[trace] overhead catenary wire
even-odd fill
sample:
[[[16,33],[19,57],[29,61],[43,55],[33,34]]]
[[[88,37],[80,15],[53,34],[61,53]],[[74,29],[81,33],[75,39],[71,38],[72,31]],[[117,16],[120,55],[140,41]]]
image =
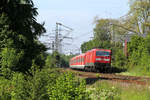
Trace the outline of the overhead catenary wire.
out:
[[[76,39],[83,38],[84,35],[85,37],[85,35],[93,33],[93,31],[89,31],[91,32],[87,32],[76,37],[73,38]]]

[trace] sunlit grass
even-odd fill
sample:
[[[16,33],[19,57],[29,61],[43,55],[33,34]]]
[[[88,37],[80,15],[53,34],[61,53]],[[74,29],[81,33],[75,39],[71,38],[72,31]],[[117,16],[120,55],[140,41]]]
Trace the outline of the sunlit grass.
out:
[[[91,97],[94,100],[150,100],[150,87],[146,86],[133,85],[125,83],[119,83],[113,82],[103,81],[101,82],[97,81],[96,83],[90,86],[89,85],[87,90],[88,90],[92,92]]]

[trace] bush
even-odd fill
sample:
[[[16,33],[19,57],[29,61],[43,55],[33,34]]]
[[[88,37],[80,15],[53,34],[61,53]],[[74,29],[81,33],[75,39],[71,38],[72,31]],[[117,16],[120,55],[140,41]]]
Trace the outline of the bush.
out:
[[[77,79],[73,74],[69,73],[64,74],[60,74],[59,70],[55,69],[41,69],[43,70],[36,69],[36,67],[35,65],[31,65],[33,66],[30,75],[28,75],[21,73],[16,73],[18,72],[13,73],[12,79],[5,79],[4,77],[0,77],[0,100],[50,100],[48,99],[53,100],[55,99],[60,100],[87,100],[89,99],[89,95],[86,91],[86,88],[85,81]]]
[[[115,67],[123,69],[126,64],[127,59],[124,53],[123,54],[123,50],[119,49],[121,50],[117,50],[119,51],[115,53],[117,54],[113,55],[115,56],[114,63],[115,61]]]
[[[82,80],[82,81],[77,80],[74,75],[70,73],[65,73],[67,74],[63,74],[56,80],[56,84],[53,86],[51,87],[50,85],[49,92],[49,99],[52,100],[89,100],[90,98],[89,99],[89,95],[86,91],[86,88],[85,81]]]
[[[59,75],[57,70],[55,69],[42,69],[41,71],[37,69],[35,71],[34,67],[31,72],[32,75],[28,75],[21,73],[13,73],[13,75],[12,79],[9,80],[4,78],[5,77],[0,77],[0,100],[49,100],[49,98],[47,90],[47,86],[53,86],[56,82],[56,80]]]
[[[150,72],[150,59],[149,61],[150,53],[150,48],[149,44],[150,46],[149,40],[150,42],[150,38],[149,36],[145,38],[143,38],[139,36],[133,36],[129,44],[128,44],[129,60],[129,65],[128,63],[129,67],[130,65],[129,70],[135,71],[135,70],[138,72],[135,72],[141,75],[143,72],[144,74],[142,75],[146,75],[145,74]]]
[[[3,48],[1,52],[1,57],[0,55],[1,60],[0,58],[0,64],[2,73],[6,78],[10,78],[11,77],[11,73],[14,71],[19,71],[17,70],[21,68],[15,66],[19,66],[19,61],[22,57],[23,53],[22,51],[20,52],[19,52],[13,48]]]
[[[0,77],[0,100],[11,100],[11,94],[13,87],[11,85],[11,81],[8,81],[10,80],[3,78],[5,77]]]
[[[96,85],[96,87],[95,85],[93,89],[92,87],[90,91],[92,92],[91,98],[95,100],[121,100],[120,97],[121,91],[117,89],[119,88],[115,88],[114,86],[111,86],[107,83],[102,82],[102,83]]]

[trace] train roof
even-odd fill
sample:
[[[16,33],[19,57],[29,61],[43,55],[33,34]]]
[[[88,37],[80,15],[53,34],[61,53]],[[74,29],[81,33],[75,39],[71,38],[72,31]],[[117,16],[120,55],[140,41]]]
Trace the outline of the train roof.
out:
[[[92,51],[106,51],[111,52],[111,50],[109,49],[100,49],[97,48],[90,50],[85,53]]]
[[[72,58],[70,59],[72,60],[78,57],[85,56],[84,52],[83,54],[82,54],[75,56]]]

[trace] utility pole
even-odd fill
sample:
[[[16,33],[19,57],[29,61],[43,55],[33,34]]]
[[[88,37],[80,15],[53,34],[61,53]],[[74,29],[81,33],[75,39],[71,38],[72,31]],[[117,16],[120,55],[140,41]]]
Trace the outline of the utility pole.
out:
[[[62,47],[65,45],[69,45],[72,43],[66,43],[62,44],[63,40],[66,39],[74,39],[72,37],[68,37],[71,31],[72,33],[73,29],[60,23],[57,23],[56,21],[56,26],[55,30],[51,30],[54,31],[55,31],[55,33],[51,33],[51,35],[49,34],[42,35],[47,39],[44,43],[48,49],[52,51],[53,53],[55,51],[59,53],[62,53]],[[61,31],[63,31],[63,35],[62,36]],[[63,29],[62,30],[59,28],[63,27]]]
[[[65,38],[70,39],[72,39],[72,37],[68,37],[68,35],[69,35],[72,30],[73,32],[73,29],[69,27],[64,25],[61,23],[56,22],[56,28],[55,33],[56,31],[55,36],[55,41],[54,45],[55,43],[54,50],[55,51],[61,53],[62,53],[62,49],[61,51],[62,47],[62,42]],[[61,26],[65,28],[65,29],[69,29],[67,30],[68,32],[66,35],[62,36],[60,28]]]
[[[58,46],[59,48],[58,44],[59,45],[58,32],[59,31],[58,26],[60,24],[56,23],[56,30],[55,43],[55,51],[58,52]]]
[[[55,43],[56,42],[52,41],[52,52],[56,51],[53,49],[55,49],[54,45],[55,47]]]

